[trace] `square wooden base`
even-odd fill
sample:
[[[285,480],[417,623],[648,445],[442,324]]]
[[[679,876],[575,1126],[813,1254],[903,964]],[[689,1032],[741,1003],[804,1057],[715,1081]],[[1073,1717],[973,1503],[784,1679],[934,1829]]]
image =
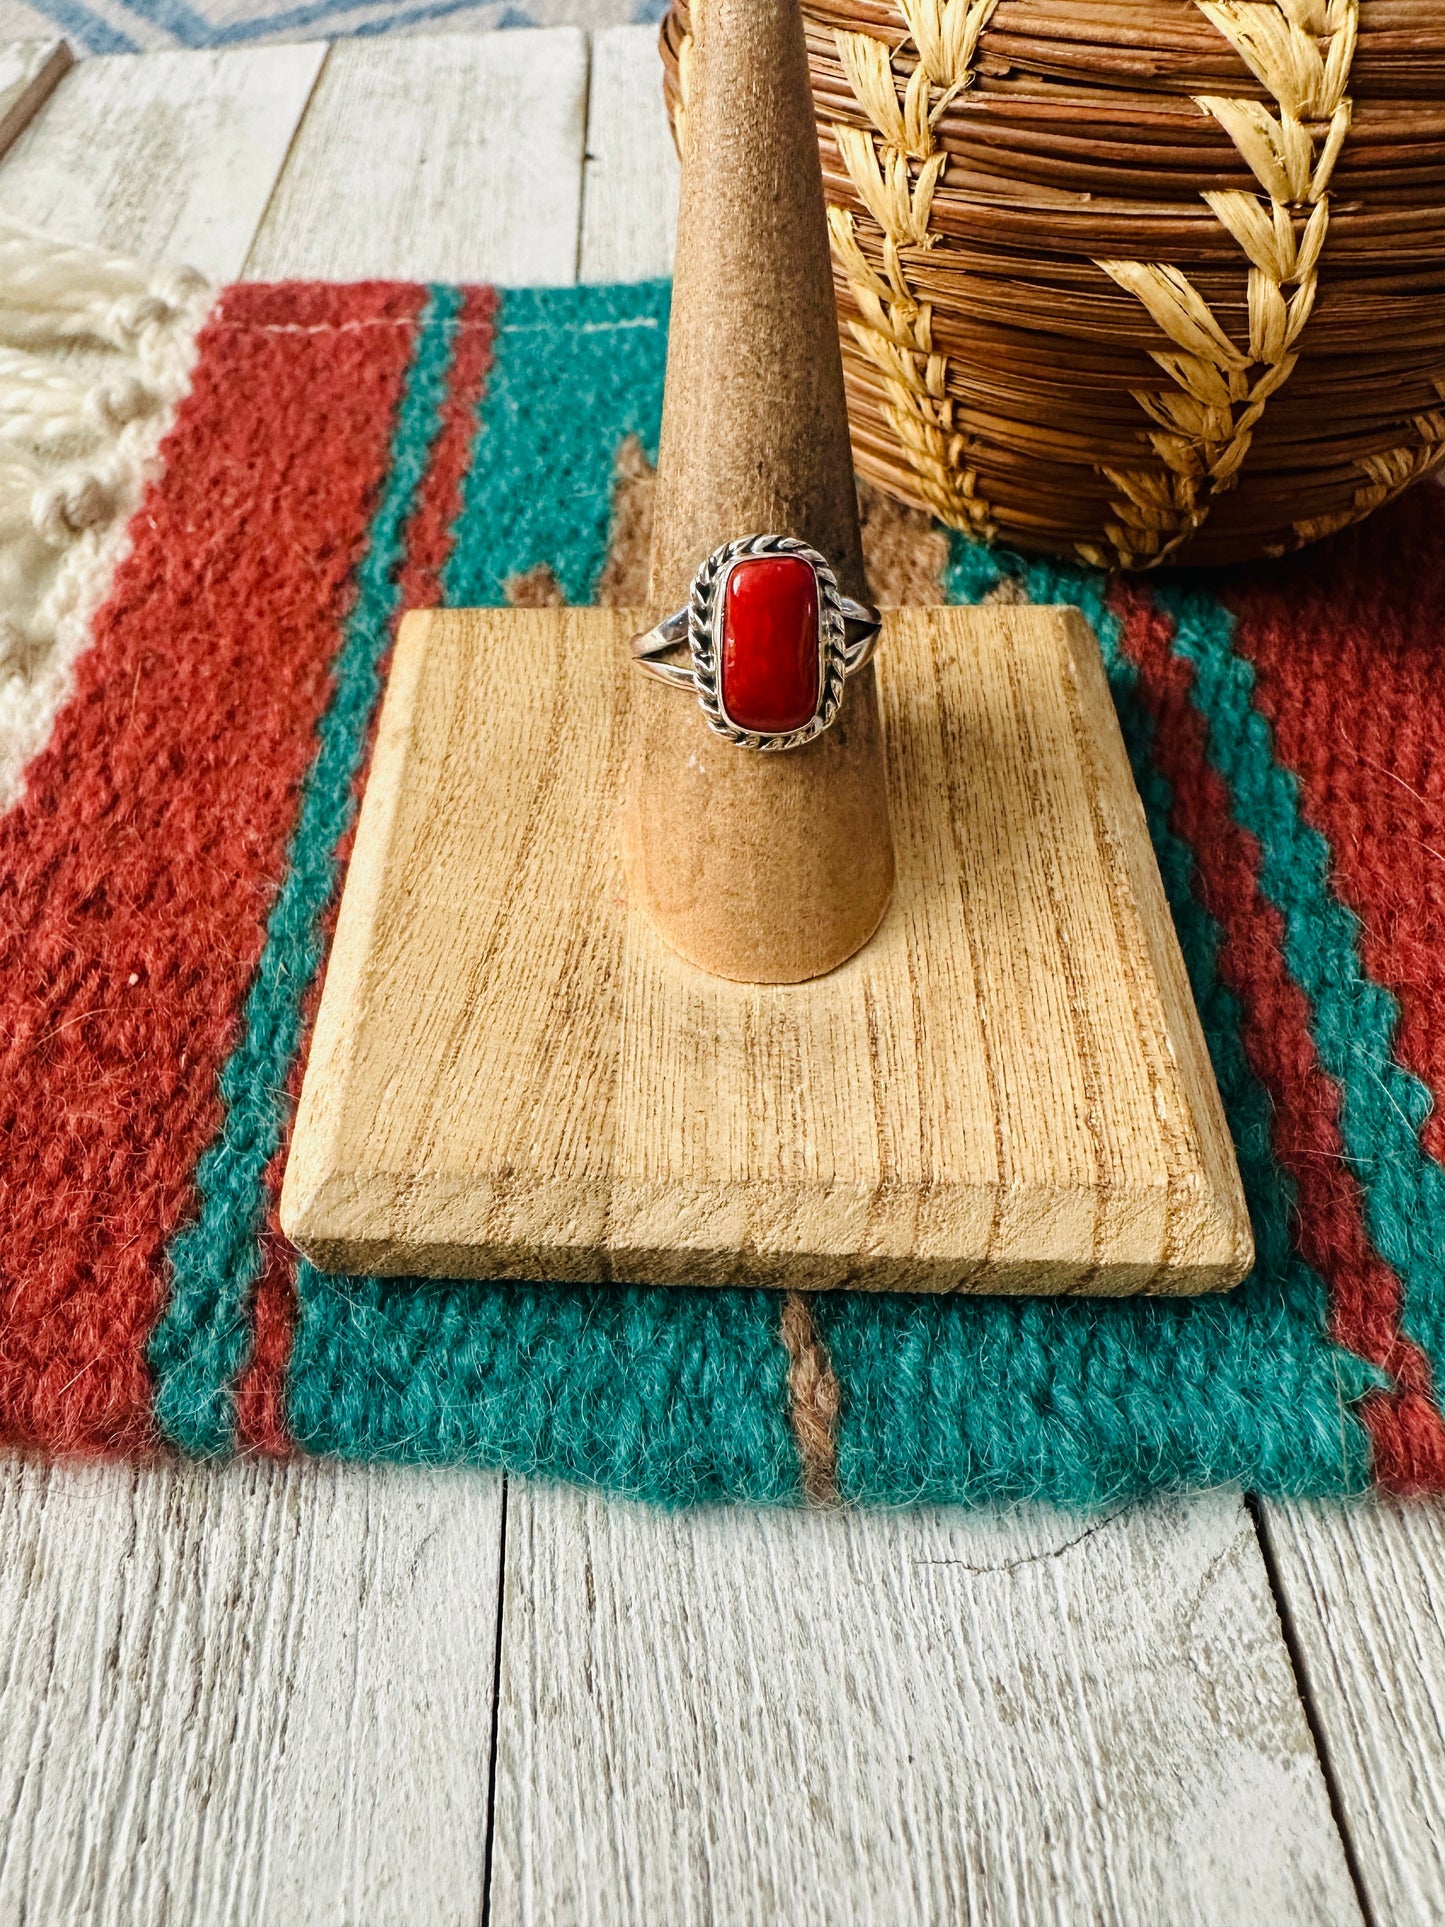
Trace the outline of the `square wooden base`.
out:
[[[1072,611],[1001,607],[892,613],[879,658],[898,872],[896,896],[873,942],[831,976],[799,987],[752,987],[706,977],[670,954],[624,890],[618,823],[635,678],[625,644],[643,617],[595,610],[465,611],[408,616],[396,653],[286,1173],[281,1223],[323,1269],[459,1276],[968,1291],[1198,1292],[1234,1285],[1253,1262],[1250,1233],[1231,1146],[1093,636]]]

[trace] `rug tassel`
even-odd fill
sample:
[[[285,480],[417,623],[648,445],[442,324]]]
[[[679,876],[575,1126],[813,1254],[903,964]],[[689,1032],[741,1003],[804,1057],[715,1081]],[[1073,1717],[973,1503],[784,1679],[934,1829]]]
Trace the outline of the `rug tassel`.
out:
[[[205,280],[191,270],[154,270],[105,250],[59,241],[0,215],[0,724],[13,723],[28,740],[31,708],[37,728],[54,705],[84,638],[81,632],[108,576],[159,441],[190,376],[196,332],[212,297]],[[12,769],[0,767],[0,809],[13,800]]]

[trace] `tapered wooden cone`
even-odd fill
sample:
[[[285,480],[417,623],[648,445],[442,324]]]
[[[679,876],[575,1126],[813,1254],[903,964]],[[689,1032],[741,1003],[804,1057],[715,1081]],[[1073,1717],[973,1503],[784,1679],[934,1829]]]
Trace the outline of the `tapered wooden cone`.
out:
[[[658,609],[681,607],[698,563],[724,540],[759,531],[799,535],[831,558],[845,594],[864,595],[864,579],[821,181],[801,19],[796,0],[703,0],[693,8],[694,34],[650,585]],[[761,983],[799,982],[831,971],[868,941],[888,907],[894,872],[877,695],[872,668],[851,679],[836,724],[805,748],[772,754],[743,750],[710,730],[695,700],[648,679],[640,690],[626,830],[629,885],[671,947],[713,975]]]

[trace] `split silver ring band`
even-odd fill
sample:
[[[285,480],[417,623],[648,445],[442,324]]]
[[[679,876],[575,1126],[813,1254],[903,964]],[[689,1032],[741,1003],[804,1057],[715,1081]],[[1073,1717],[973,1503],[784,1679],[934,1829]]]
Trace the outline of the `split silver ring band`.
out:
[[[789,535],[755,535],[736,539],[715,549],[695,573],[688,605],[631,640],[636,665],[652,677],[695,694],[711,728],[739,746],[759,750],[786,750],[813,740],[832,724],[841,703],[844,681],[871,660],[880,636],[879,610],[842,594],[826,557]],[[666,662],[659,658],[686,643],[691,662]]]

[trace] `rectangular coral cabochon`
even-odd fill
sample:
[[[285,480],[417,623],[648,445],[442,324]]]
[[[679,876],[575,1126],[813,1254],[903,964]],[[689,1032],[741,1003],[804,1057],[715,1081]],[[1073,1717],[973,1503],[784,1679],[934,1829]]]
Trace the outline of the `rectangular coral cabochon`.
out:
[[[640,617],[604,609],[460,610],[407,617],[383,711],[285,1179],[282,1224],[323,1270],[442,1276],[1003,1292],[1190,1293],[1231,1287],[1250,1269],[1253,1247],[1232,1149],[1092,633],[1070,610],[991,607],[900,611],[889,615],[879,666],[898,866],[897,894],[873,942],[825,980],[779,989],[712,980],[673,957],[626,898],[619,844],[632,686],[625,643]]]
[[[801,728],[811,720],[817,708],[822,676],[817,579],[811,564],[797,556],[755,556],[736,560],[726,572],[721,599],[720,693],[723,712],[739,729],[777,734]]]

